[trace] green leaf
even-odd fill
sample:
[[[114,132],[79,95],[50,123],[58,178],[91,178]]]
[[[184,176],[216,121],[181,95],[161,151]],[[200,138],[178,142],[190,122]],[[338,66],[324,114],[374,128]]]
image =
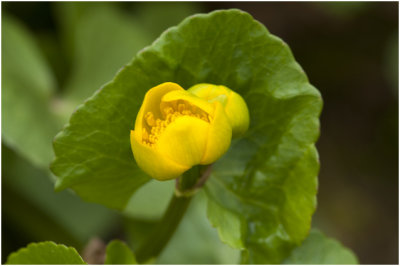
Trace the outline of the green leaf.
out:
[[[214,212],[215,217],[210,216],[214,213],[209,209],[208,214],[213,225],[218,227],[222,240],[234,247],[236,242],[243,243],[246,249],[243,253],[243,262],[254,263],[280,263],[282,259],[286,257],[292,248],[306,236],[311,222],[311,216],[315,208],[316,178],[318,167],[316,160],[316,154],[312,148],[292,166],[288,166],[289,173],[285,177],[285,171],[274,169],[275,165],[266,163],[261,169],[252,174],[243,169],[244,175],[238,175],[239,171],[235,166],[239,166],[240,161],[233,160],[229,162],[227,157],[215,166],[215,170],[207,184],[206,190],[211,204],[220,205],[219,212]],[[225,219],[232,219],[232,214],[236,215],[236,220],[242,221],[240,228],[240,237],[234,237],[238,235],[237,231],[223,225],[232,222]],[[245,156],[245,147],[236,146],[237,150],[242,152],[241,156]],[[234,242],[227,242],[231,240],[227,236],[233,238]],[[249,160],[242,158],[241,163]],[[215,225],[215,223],[222,220],[219,224]],[[263,170],[269,175],[264,175]],[[278,173],[282,172],[281,178]]]
[[[341,243],[334,239],[327,237],[318,230],[312,230],[310,234],[302,244],[302,245],[294,249],[288,258],[283,262],[286,264],[312,264],[316,265],[327,264],[359,264],[358,260],[354,253],[349,249],[343,246]]]
[[[55,84],[52,74],[41,54],[31,34],[16,20],[6,15],[2,19],[2,92],[2,138],[8,146],[14,149],[20,154],[38,166],[47,168],[53,156],[53,152],[51,148],[51,140],[60,128],[61,124],[51,112],[50,107],[50,98],[54,90]]]
[[[223,16],[222,11],[219,17],[216,12],[213,29],[225,26],[235,32],[231,38],[227,38],[228,30],[223,31],[217,41],[213,40],[212,61],[221,68],[228,64],[229,70],[216,72],[227,80],[222,82],[220,77],[210,78],[212,82],[225,85],[239,92],[244,98],[249,108],[251,121],[249,130],[243,138],[233,142],[227,154],[214,165],[212,174],[206,186],[206,191],[210,201],[208,213],[211,223],[218,228],[221,239],[233,247],[243,248],[242,263],[280,263],[295,245],[300,243],[307,235],[316,203],[317,177],[319,168],[318,157],[314,144],[319,134],[319,123],[318,119],[322,105],[320,94],[308,81],[302,69],[295,61],[288,46],[278,38],[268,33],[266,29],[245,14],[238,14],[229,19]]]
[[[136,165],[130,149],[129,132],[133,129],[136,116],[146,91],[154,86],[167,81],[176,82],[185,88],[203,82],[225,85],[241,94],[248,104],[251,118],[251,128],[244,138],[235,142],[227,155],[216,166],[207,186],[208,196],[213,202],[230,213],[213,220],[214,225],[220,228],[226,217],[238,216],[235,224],[227,228],[237,228],[240,220],[240,240],[236,231],[232,236],[220,229],[220,235],[225,235],[224,242],[234,238],[233,246],[245,245],[247,262],[280,262],[292,248],[306,237],[314,209],[318,168],[317,155],[313,144],[318,136],[318,116],[321,109],[321,99],[318,91],[309,84],[306,76],[294,59],[287,45],[271,34],[248,14],[237,10],[224,10],[190,17],[176,27],[171,28],[151,45],[140,52],[131,63],[121,70],[113,80],[84,103],[72,116],[68,125],[55,139],[54,147],[56,158],[52,165],[52,170],[58,177],[58,189],[71,187],[84,199],[123,210],[133,192],[149,179]]]
[[[234,248],[238,249],[242,249],[245,247],[241,237],[242,233],[242,226],[245,222],[245,220],[241,221],[239,216],[217,204],[214,201],[210,200],[208,202],[207,215],[212,225],[218,229],[218,233],[220,238],[224,243],[228,244]]]
[[[64,245],[56,244],[54,242],[46,241],[47,242],[33,243],[30,244],[26,247],[21,249],[16,252],[12,253],[8,258],[6,264],[86,264],[75,249]]]
[[[134,255],[128,246],[124,243],[118,240],[112,240],[108,245],[106,251],[106,255],[105,264],[137,264],[136,260]]]

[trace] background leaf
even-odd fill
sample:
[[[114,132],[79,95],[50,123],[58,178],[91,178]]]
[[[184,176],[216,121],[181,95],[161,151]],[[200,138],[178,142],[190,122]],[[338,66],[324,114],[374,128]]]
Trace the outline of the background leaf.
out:
[[[315,205],[317,175],[319,167],[314,143],[318,136],[318,117],[321,110],[321,99],[318,91],[309,84],[306,76],[294,59],[288,47],[278,38],[268,33],[265,28],[246,13],[236,10],[228,10],[190,17],[176,27],[169,29],[151,46],[140,52],[130,64],[120,71],[113,81],[104,87],[74,113],[69,124],[56,138],[54,148],[57,157],[52,166],[52,170],[59,177],[58,189],[71,187],[85,199],[117,208],[125,207],[130,195],[148,179],[137,167],[131,154],[128,136],[145,93],[149,88],[166,81],[176,82],[186,88],[198,83],[205,82],[225,85],[241,94],[249,106],[251,121],[250,129],[244,138],[234,143],[226,156],[215,166],[213,174],[207,185],[207,193],[210,199],[222,209],[226,209],[240,221],[241,234],[230,236],[231,232],[219,230],[224,240],[234,239],[235,243],[242,243],[246,248],[243,262],[256,263],[279,263],[295,245],[300,243],[307,235]],[[212,217],[213,224],[220,228],[228,214],[217,218]]]
[[[53,242],[47,241],[46,242],[36,243],[29,244],[28,246],[17,251],[13,253],[8,257],[7,264],[86,264],[75,249],[64,245],[58,245]]]
[[[170,27],[174,26],[179,23],[188,16],[201,12],[200,5],[195,2],[155,2],[151,3],[147,2],[141,2],[133,6],[133,13],[136,18],[141,22],[141,27],[150,35],[151,39],[156,39],[164,31]]]
[[[2,138],[8,146],[13,148],[20,154],[40,167],[47,168],[53,155],[51,145],[51,141],[54,136],[61,127],[61,122],[50,112],[50,98],[54,91],[56,85],[51,72],[41,54],[33,38],[27,30],[16,20],[9,16],[5,15],[2,19],[2,56]]]
[[[305,240],[302,245],[294,249],[288,258],[283,262],[286,264],[312,264],[316,265],[321,264],[358,264],[358,259],[351,250],[345,247],[339,242],[335,239],[329,238],[322,234],[320,231],[313,229],[310,234]]]
[[[4,189],[2,197],[3,201],[8,203],[3,205],[3,210],[4,216],[16,230],[21,232],[26,237],[28,234],[29,239],[39,241],[50,240],[67,244],[79,248],[94,235],[106,237],[111,231],[117,220],[116,213],[102,206],[97,205],[84,202],[69,191],[63,191],[59,193],[54,193],[54,185],[44,170],[38,169],[9,149],[3,146],[2,149],[2,165],[7,166],[2,168],[2,184]],[[27,220],[31,222],[26,223]]]
[[[53,155],[51,144],[53,137],[61,128],[63,120],[55,111],[54,93],[57,85],[44,57],[36,42],[37,38],[16,19],[3,12],[3,43],[2,50],[3,54],[2,107],[2,179],[3,191],[2,198],[4,203],[2,210],[4,226],[2,253],[7,254],[20,246],[25,246],[28,242],[50,240],[71,245],[80,249],[91,236],[98,235],[105,237],[109,234],[117,220],[115,214],[104,207],[84,202],[69,191],[65,191],[55,194],[54,185],[51,179],[55,179],[48,170],[49,163]]]
[[[105,264],[137,264],[136,260],[134,255],[130,249],[126,244],[121,241],[117,240],[113,240],[107,245],[106,252],[106,257],[104,265]]]
[[[141,29],[140,24],[123,12],[110,5],[100,3],[85,9],[82,7],[82,3],[67,3],[60,9],[64,11],[65,5],[73,6],[66,11],[74,7],[81,10],[81,15],[76,19],[72,20],[75,24],[73,28],[74,56],[70,78],[65,87],[66,95],[67,99],[72,100],[75,104],[80,103],[107,82],[110,81],[117,71],[135,55],[140,49],[149,44],[151,40],[146,32]]]
[[[153,220],[160,218],[166,209],[173,194],[175,189],[175,180],[160,182],[157,180],[151,180],[138,190],[130,199],[124,211],[124,215],[128,217],[139,219]]]

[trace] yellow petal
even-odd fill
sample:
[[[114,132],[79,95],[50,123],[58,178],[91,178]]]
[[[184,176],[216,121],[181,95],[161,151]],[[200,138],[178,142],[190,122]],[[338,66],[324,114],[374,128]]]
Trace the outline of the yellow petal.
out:
[[[141,140],[142,128],[146,125],[143,125],[143,118],[145,114],[149,111],[153,113],[156,118],[161,116],[160,106],[161,98],[167,93],[171,91],[177,90],[181,90],[186,91],[182,87],[175,83],[170,82],[166,82],[150,89],[146,94],[144,98],[143,103],[140,109],[136,119],[135,126],[135,130],[140,138]]]
[[[232,128],[223,108],[222,104],[219,102],[214,102],[215,109],[211,123],[209,129],[207,136],[207,145],[203,156],[200,163],[205,165],[210,164],[214,162],[222,156],[229,148],[231,142],[232,132]]]
[[[141,169],[152,177],[159,180],[168,180],[177,178],[184,172],[190,168],[190,166],[184,166],[177,163],[164,156],[157,152],[152,148],[143,144],[141,141],[139,134],[137,134],[137,130],[134,131],[132,130],[130,135],[131,145],[134,157],[138,165]]]
[[[212,113],[214,108],[212,104],[209,103],[205,100],[187,91],[183,90],[177,90],[166,93],[163,97],[161,101],[164,103],[167,102],[171,102],[175,101],[182,100],[189,102],[189,103],[198,107],[204,111],[208,113]]]
[[[211,103],[217,101],[221,103],[224,107],[225,112],[227,116],[232,127],[232,133],[234,138],[242,135],[248,130],[250,121],[248,108],[243,98],[237,93],[222,85],[217,85],[202,83],[203,84],[198,84],[190,88],[188,91],[197,96]]]
[[[199,164],[210,164],[217,160],[228,150],[232,135],[232,128],[226,110],[226,105],[234,112],[237,104],[234,100],[231,108],[229,102],[232,91],[225,87],[206,84],[209,95],[205,95],[201,98],[185,90],[175,83],[167,82],[153,88],[148,91],[136,119],[135,130],[131,132],[131,144],[133,153],[138,166],[153,178],[160,180],[167,180],[177,178],[193,166]]]
[[[242,135],[248,130],[250,121],[249,112],[246,104],[244,100],[240,95],[233,91],[231,91],[225,106],[225,111],[231,124],[233,133],[233,137],[237,137]]]
[[[207,143],[207,137],[209,130],[210,124],[198,118],[189,116],[183,116],[178,118],[168,126],[164,132],[160,136],[156,145],[156,149],[158,153],[181,165],[185,165],[189,168],[200,163],[204,155]]]
[[[224,86],[219,86],[211,84],[203,83],[199,84],[197,84],[188,89],[188,91],[198,96],[199,97],[208,101],[212,100],[222,94],[227,95],[229,94],[229,89]],[[225,102],[221,104],[225,105]]]

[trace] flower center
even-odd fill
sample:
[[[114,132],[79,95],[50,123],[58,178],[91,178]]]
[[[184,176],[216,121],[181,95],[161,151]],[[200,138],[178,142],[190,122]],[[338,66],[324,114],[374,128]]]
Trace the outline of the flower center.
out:
[[[147,145],[151,147],[157,142],[160,135],[168,126],[178,118],[184,116],[188,116],[197,118],[209,123],[211,118],[206,112],[199,108],[187,102],[182,100],[166,103],[161,104],[162,114],[162,118],[156,118],[152,112],[147,112],[144,117],[145,125],[142,129],[142,142]]]

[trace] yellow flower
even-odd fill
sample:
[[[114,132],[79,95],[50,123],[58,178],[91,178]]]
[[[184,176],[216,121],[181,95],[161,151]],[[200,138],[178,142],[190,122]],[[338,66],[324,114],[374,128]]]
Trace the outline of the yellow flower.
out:
[[[130,135],[132,151],[136,161],[140,168],[152,177],[159,180],[167,180],[176,178],[193,166],[198,164],[205,165],[213,163],[227,151],[230,145],[232,134],[232,128],[221,103],[217,101],[211,103],[190,93],[175,83],[167,82],[150,89],[146,94],[136,119],[135,128]]]
[[[220,85],[216,85],[203,83],[204,84],[198,84],[188,89],[188,91],[197,96],[210,102],[214,102],[216,101],[221,102],[224,107],[225,112],[229,120],[232,127],[232,133],[234,138],[242,135],[248,130],[249,126],[249,112],[246,104],[243,98],[237,93],[224,86]]]

